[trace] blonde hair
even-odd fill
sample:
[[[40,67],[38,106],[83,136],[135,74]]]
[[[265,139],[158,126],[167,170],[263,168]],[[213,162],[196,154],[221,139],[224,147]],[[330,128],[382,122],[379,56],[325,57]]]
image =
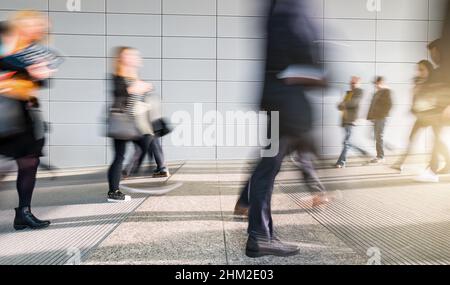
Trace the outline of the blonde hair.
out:
[[[27,19],[38,18],[45,18],[44,14],[38,11],[32,10],[22,10],[14,13],[9,19],[11,23],[15,23],[15,22]]]
[[[21,22],[25,20],[33,19],[37,19],[41,20],[47,24],[48,26],[47,17],[46,15],[41,12],[33,10],[21,10],[23,11],[18,11],[11,15],[9,19],[10,24],[13,31],[15,31],[21,28]],[[46,40],[47,36],[46,35],[38,42],[43,42]]]
[[[124,76],[123,69],[123,65],[121,61],[121,58],[124,52],[126,51],[133,50],[137,50],[134,48],[125,46],[115,47],[115,53],[114,51],[115,56],[113,60],[114,60],[114,73],[115,75]]]

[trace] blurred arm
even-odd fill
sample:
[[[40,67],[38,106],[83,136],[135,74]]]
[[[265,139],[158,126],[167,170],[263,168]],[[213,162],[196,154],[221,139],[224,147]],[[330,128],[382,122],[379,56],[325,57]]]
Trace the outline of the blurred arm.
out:
[[[362,90],[358,89],[357,89],[353,91],[353,94],[351,100],[350,100],[343,102],[344,104],[344,108],[348,110],[351,109],[355,109],[359,107],[360,102],[362,98]]]
[[[308,86],[326,86],[327,82],[321,67],[318,63],[320,59],[318,42],[317,29],[307,13],[308,10],[304,1],[300,0],[289,0],[280,6],[281,17],[288,15],[285,19],[288,31],[288,40],[284,42],[288,47],[289,57],[290,61],[288,69],[295,66],[295,74],[286,74],[285,81],[288,84],[298,84]]]
[[[4,96],[23,101],[27,101],[31,97],[35,95],[36,85],[32,82],[28,80],[14,79],[10,79],[6,80],[0,81],[0,96]]]

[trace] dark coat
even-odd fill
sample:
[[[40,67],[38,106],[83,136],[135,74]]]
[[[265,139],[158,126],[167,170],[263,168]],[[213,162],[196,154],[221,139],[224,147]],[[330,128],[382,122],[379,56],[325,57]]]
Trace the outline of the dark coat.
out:
[[[345,97],[346,99],[350,92],[352,92],[352,96],[350,100],[345,100],[338,105],[338,109],[343,112],[342,119],[342,125],[353,125],[354,123],[358,118],[359,109],[360,105],[360,102],[363,96],[363,90],[359,88],[355,88],[355,89],[347,92]]]
[[[303,87],[298,85],[286,85],[283,81],[278,79],[277,75],[291,65],[316,66],[318,60],[317,34],[313,23],[306,13],[305,1],[301,0],[279,0],[274,1],[268,18],[267,29],[266,63],[265,72],[265,82],[261,104],[261,108],[266,111],[278,111],[280,116],[280,131],[281,135],[286,135],[295,136],[301,133],[308,131],[312,128],[312,114],[311,105],[305,95]]]

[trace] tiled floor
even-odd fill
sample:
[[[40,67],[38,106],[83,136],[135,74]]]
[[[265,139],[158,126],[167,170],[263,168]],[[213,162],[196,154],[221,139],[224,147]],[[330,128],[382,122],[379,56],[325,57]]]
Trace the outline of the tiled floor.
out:
[[[146,196],[142,194],[133,194],[134,202],[125,204],[106,204],[104,196],[106,187],[103,171],[60,178],[54,181],[47,178],[40,179],[34,202],[36,212],[43,217],[52,219],[54,223],[50,228],[40,231],[14,232],[11,226],[12,212],[16,199],[12,180],[0,185],[0,263],[11,264],[60,264],[77,262],[78,257],[84,264],[364,264],[368,263],[399,264],[449,264],[450,224],[450,179],[444,176],[440,184],[426,185],[412,183],[411,179],[421,166],[410,167],[406,173],[401,175],[385,166],[369,166],[357,163],[344,170],[331,169],[328,162],[321,162],[320,175],[334,200],[328,207],[317,209],[310,208],[310,198],[295,166],[287,162],[279,176],[273,200],[273,213],[276,232],[283,239],[299,244],[302,248],[299,255],[287,258],[265,257],[258,260],[245,257],[244,252],[247,222],[233,218],[232,212],[238,193],[254,165],[250,162],[229,161],[224,162],[189,162],[172,165],[173,175],[167,182],[146,179],[126,182],[133,187],[149,188],[177,185],[176,189],[164,196]]]

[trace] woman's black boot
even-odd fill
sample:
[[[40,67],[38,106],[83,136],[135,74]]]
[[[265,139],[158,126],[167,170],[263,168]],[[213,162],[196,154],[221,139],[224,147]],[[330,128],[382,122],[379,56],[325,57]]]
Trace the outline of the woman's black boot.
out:
[[[36,218],[31,212],[30,207],[21,207],[15,209],[16,213],[16,215],[14,221],[14,229],[17,230],[22,230],[27,228],[34,229],[39,229],[47,227],[50,225],[50,221],[42,221]]]

